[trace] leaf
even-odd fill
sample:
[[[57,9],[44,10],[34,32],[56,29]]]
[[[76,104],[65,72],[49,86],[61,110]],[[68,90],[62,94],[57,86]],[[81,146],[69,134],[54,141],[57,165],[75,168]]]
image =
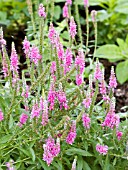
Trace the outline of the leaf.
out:
[[[101,58],[112,59],[116,59],[117,61],[123,59],[124,57],[122,55],[118,46],[111,44],[106,44],[108,45],[104,45],[98,48],[96,52],[96,57]]]
[[[55,10],[54,16],[57,21],[60,17],[61,13],[61,9],[59,5],[55,6],[54,12]]]
[[[46,166],[46,164],[41,158],[37,157],[37,158],[39,161],[41,165],[44,170],[51,170],[50,166],[49,168],[47,164]]]
[[[66,154],[69,155],[74,155],[75,154],[83,156],[92,156],[92,154],[91,154],[87,151],[80,149],[75,148],[71,148],[71,149],[66,150]]]
[[[12,134],[10,134],[3,136],[0,140],[0,144],[5,143],[9,141],[10,141],[11,137],[12,139]]]
[[[91,170],[91,169],[88,164],[88,163],[84,161],[83,164],[84,162],[83,169],[84,170]]]
[[[13,121],[14,123],[12,115],[10,115],[9,124],[9,128],[10,130],[13,126]]]
[[[122,84],[128,80],[128,60],[127,60],[123,62],[121,62],[119,63],[116,68],[116,75],[119,82],[120,83]]]
[[[79,156],[77,162],[77,166],[76,170],[82,170],[83,166],[83,161],[82,156]]]
[[[32,157],[33,163],[35,160],[35,153],[33,149],[31,147],[30,150]]]

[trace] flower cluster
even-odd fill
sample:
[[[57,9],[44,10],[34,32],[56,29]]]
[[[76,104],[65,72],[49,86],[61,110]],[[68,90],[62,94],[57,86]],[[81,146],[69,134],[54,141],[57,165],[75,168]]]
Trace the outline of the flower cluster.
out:
[[[76,137],[76,121],[72,121],[72,124],[69,132],[67,138],[66,136],[66,141],[67,143],[72,145]]]
[[[43,156],[43,160],[46,161],[47,165],[48,163],[48,167],[52,162],[54,158],[54,157],[58,156],[58,155],[60,152],[60,141],[58,137],[57,141],[55,145],[55,140],[50,136],[46,141],[46,142],[43,146],[44,151]]]
[[[96,147],[97,152],[99,152],[101,154],[106,155],[108,151],[108,146],[106,145],[101,145],[97,144]]]

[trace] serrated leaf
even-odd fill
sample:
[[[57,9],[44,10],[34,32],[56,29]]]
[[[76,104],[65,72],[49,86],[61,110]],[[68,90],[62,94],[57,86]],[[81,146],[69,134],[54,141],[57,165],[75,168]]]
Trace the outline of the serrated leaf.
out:
[[[116,68],[116,75],[119,82],[120,83],[122,84],[128,80],[128,60],[127,60],[123,62],[121,62],[119,63]]]
[[[108,45],[104,45],[98,48],[96,52],[96,57],[101,58],[109,59],[113,59],[117,61],[123,59],[124,57],[122,55],[118,46],[111,44],[106,44]]]
[[[75,148],[71,148],[71,149],[66,150],[66,154],[69,155],[74,155],[75,154],[83,156],[91,156],[93,155],[88,152],[88,151],[80,149]]]

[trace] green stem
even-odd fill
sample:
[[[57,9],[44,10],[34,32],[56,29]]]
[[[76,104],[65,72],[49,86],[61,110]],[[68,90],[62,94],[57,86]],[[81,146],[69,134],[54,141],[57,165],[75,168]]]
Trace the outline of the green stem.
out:
[[[86,14],[86,33],[87,31],[86,40],[86,56],[88,53],[88,49],[89,35],[89,19],[88,15],[89,11],[88,12],[88,7],[86,5],[86,12],[85,10]]]
[[[83,44],[82,35],[80,21],[79,12],[77,0],[75,2],[75,4],[76,18],[77,23],[78,27],[78,32],[80,40],[80,46],[82,49]]]
[[[96,100],[99,90],[98,80],[96,80],[96,86],[94,95],[92,99],[92,102],[90,107],[89,114],[91,116],[93,111]]]
[[[94,23],[95,35],[95,44],[93,56],[93,63],[95,58],[96,53],[97,43],[97,22]]]

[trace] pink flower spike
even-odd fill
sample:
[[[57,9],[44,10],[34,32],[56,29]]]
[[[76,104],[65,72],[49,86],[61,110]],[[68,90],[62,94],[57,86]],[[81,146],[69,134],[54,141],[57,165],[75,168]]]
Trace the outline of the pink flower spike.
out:
[[[71,145],[72,145],[76,137],[76,121],[74,120],[73,122],[72,120],[72,124],[70,130],[66,139],[66,142]]]
[[[54,75],[56,71],[56,62],[54,61],[52,61],[50,70],[52,75]]]
[[[101,145],[97,144],[96,147],[97,152],[99,152],[101,154],[106,155],[108,151],[108,146],[106,145]]]
[[[4,116],[2,110],[0,108],[0,123],[3,119],[4,121]]]
[[[63,17],[65,18],[69,18],[68,7],[67,3],[66,2],[63,8]]]
[[[76,164],[77,158],[75,158],[72,164],[72,169],[70,170],[76,170]]]
[[[106,93],[106,87],[104,77],[104,68],[102,71],[102,76],[101,81],[99,87],[100,85],[100,93],[103,95],[107,94]]]
[[[97,11],[93,10],[91,12],[92,22],[95,23],[96,19]]]
[[[101,80],[102,74],[100,68],[100,64],[98,60],[97,59],[96,64],[94,75],[95,80]]]
[[[85,58],[84,54],[83,49],[79,49],[78,54],[75,60],[75,64],[78,71],[79,69],[80,73],[81,75],[84,71],[85,65]]]
[[[73,55],[71,50],[72,49],[68,48],[66,50],[64,61],[64,74],[66,74],[69,70],[70,72],[70,68],[72,63],[72,59]]]
[[[6,57],[5,51],[3,45],[2,46],[2,51],[3,55],[2,62],[4,77],[10,76],[9,75],[9,70],[7,62]]]
[[[18,56],[16,51],[15,48],[14,44],[12,44],[11,58],[11,66],[10,66],[12,71],[18,73],[18,67],[19,69],[18,64]]]
[[[23,46],[24,52],[27,56],[30,50],[30,43],[27,39],[27,38],[26,36],[23,42]]]
[[[52,44],[56,43],[55,42],[54,38],[56,34],[56,32],[52,23],[50,23],[49,32],[48,31],[48,36]]]
[[[121,131],[117,131],[116,134],[118,140],[121,140],[121,138],[123,134]]]
[[[69,32],[71,37],[73,38],[71,39],[74,39],[76,34],[77,34],[76,28],[76,24],[74,20],[74,19],[73,15],[70,20],[70,28]]]
[[[66,0],[66,1],[68,5],[72,5],[72,0]]]
[[[40,108],[39,108],[37,103],[33,105],[31,115],[31,119],[36,118],[34,117],[38,118],[40,115]]]
[[[28,118],[28,115],[24,113],[22,113],[22,115],[20,117],[20,121],[18,125],[19,125],[21,128],[23,124],[25,124]]]
[[[83,75],[82,74],[78,74],[77,76],[76,74],[76,83],[79,87],[83,82]]]
[[[39,8],[38,13],[40,17],[46,18],[45,8],[42,3],[39,5]]]
[[[32,62],[34,62],[35,65],[38,65],[38,61],[43,57],[39,54],[39,49],[37,47],[33,46],[32,48],[31,46],[30,53],[30,58]]]
[[[88,92],[86,97],[83,101],[83,106],[84,104],[85,108],[89,108],[91,104],[92,101],[90,96],[90,92]]]
[[[87,7],[89,7],[89,1],[88,0],[84,0],[84,5],[85,9]]]
[[[90,121],[91,121],[88,115],[84,113],[82,117],[83,125],[86,129],[90,129]]]
[[[111,73],[109,81],[109,87],[112,88],[116,88],[117,87],[117,83],[116,78],[114,71],[114,67],[111,68]]]

